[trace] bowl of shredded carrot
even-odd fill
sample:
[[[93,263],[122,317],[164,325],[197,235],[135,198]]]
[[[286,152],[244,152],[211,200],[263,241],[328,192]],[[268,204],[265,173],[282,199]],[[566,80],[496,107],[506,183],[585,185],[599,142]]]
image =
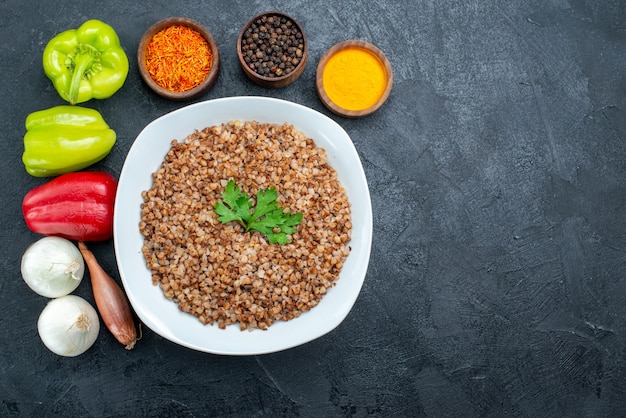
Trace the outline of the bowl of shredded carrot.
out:
[[[197,21],[183,17],[171,17],[159,21],[154,24],[145,32],[140,41],[137,54],[138,67],[143,80],[154,92],[163,97],[171,100],[184,101],[193,99],[207,92],[214,84],[219,74],[220,58],[218,46],[213,36],[209,30]]]

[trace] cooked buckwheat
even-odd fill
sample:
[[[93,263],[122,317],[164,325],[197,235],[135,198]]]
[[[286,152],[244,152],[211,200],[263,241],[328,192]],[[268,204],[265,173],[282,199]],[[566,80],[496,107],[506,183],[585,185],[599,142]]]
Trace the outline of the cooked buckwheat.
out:
[[[144,237],[143,254],[155,285],[159,285],[166,297],[178,304],[179,309],[195,316],[204,324],[217,324],[221,329],[238,322],[241,329],[265,329],[278,320],[287,321],[316,306],[336,281],[349,251],[351,228],[350,204],[333,168],[328,164],[325,151],[293,126],[268,124],[251,121],[233,121],[226,124],[206,128],[190,135],[181,142],[174,140],[160,167],[153,175],[153,186],[142,194],[140,231]],[[248,195],[255,196],[259,189],[275,187],[278,193],[278,205],[294,213],[303,213],[303,220],[287,245],[269,244],[260,233],[248,233],[236,222],[221,224],[214,208],[230,178]]]

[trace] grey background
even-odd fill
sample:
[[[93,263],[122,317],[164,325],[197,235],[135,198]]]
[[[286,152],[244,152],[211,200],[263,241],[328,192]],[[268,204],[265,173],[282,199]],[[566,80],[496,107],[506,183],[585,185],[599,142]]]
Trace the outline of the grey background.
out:
[[[626,3],[619,1],[315,1],[230,1],[80,2],[57,0],[35,3],[0,0],[0,117],[3,221],[0,227],[3,273],[0,283],[0,416],[155,416],[159,417],[242,416],[621,416],[626,406],[626,188],[626,71]],[[56,357],[41,344],[36,331],[36,320],[46,301],[29,290],[19,275],[21,253],[39,237],[27,230],[19,207],[24,193],[44,181],[28,176],[21,162],[25,117],[31,112],[63,103],[41,70],[41,53],[50,37],[94,17],[114,26],[130,59],[130,74],[124,87],[110,99],[83,104],[98,109],[119,135],[111,155],[96,167],[118,176],[127,152],[140,130],[154,119],[185,104],[162,100],[145,87],[136,68],[136,49],[142,32],[159,19],[175,15],[187,16],[203,22],[216,37],[222,56],[222,70],[215,87],[199,100],[242,95],[260,95],[291,100],[330,115],[315,95],[315,65],[325,50],[341,40],[356,38],[370,41],[385,51],[394,69],[395,85],[387,103],[375,115],[355,121],[332,116],[352,136],[369,181],[374,214],[374,239],[368,273],[361,294],[348,318],[333,332],[306,345],[283,352],[255,357],[225,357],[195,352],[171,343],[147,329],[133,352],[127,352],[105,331],[90,351],[75,359]],[[241,26],[255,13],[275,9],[291,14],[303,24],[310,43],[310,60],[299,81],[281,90],[262,89],[247,81],[237,62],[235,42]],[[111,241],[91,246],[102,264],[119,281]],[[75,292],[93,301],[87,281]]]

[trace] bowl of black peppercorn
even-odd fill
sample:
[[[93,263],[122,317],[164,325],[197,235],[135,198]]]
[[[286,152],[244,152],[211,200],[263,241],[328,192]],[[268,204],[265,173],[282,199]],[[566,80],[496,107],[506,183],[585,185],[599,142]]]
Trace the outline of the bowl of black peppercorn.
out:
[[[308,54],[308,45],[303,27],[293,18],[283,12],[271,11],[261,13],[254,16],[243,26],[237,41],[237,49],[239,60],[243,70],[247,77],[260,86],[271,88],[280,88],[292,83],[300,76],[306,65]]]

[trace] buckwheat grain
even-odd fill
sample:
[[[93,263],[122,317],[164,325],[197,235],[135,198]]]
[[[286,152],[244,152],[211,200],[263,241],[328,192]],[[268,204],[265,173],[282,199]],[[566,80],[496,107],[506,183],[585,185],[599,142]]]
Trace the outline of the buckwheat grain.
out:
[[[142,193],[140,232],[144,237],[143,254],[155,285],[159,285],[165,297],[177,303],[180,310],[195,316],[204,324],[217,324],[221,329],[238,322],[240,329],[266,329],[278,320],[288,321],[315,307],[337,280],[348,254],[352,227],[349,201],[335,171],[328,163],[325,151],[290,124],[277,125],[248,121],[233,121],[219,126],[212,126],[191,134],[181,142],[174,140],[160,167],[153,175],[152,187]],[[245,233],[238,223],[221,224],[213,208],[230,178],[251,197],[261,188],[275,187],[278,193],[278,204],[294,213],[303,212],[303,221],[286,245],[270,244],[259,233]]]

